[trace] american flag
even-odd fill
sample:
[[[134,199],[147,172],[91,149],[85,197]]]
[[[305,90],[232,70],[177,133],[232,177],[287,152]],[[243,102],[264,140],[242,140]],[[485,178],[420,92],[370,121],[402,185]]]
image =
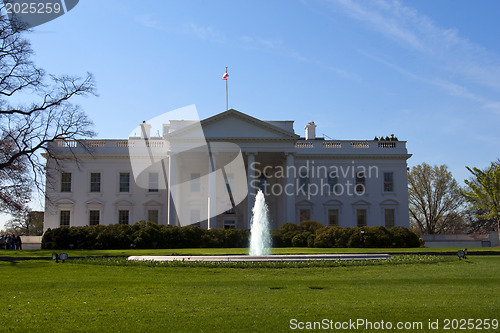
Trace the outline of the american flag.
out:
[[[227,72],[225,72],[222,78],[222,80],[227,80],[229,76]]]

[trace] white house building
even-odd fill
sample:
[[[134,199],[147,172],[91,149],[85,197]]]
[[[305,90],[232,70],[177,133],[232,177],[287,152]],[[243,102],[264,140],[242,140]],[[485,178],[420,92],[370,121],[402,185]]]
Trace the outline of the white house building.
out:
[[[255,195],[259,188],[264,192],[273,230],[286,222],[298,223],[303,220],[315,220],[327,225],[337,225],[342,227],[363,226],[409,226],[407,179],[407,160],[411,155],[407,153],[406,141],[388,140],[328,140],[316,137],[314,121],[305,126],[305,138],[294,133],[293,121],[263,121],[232,109],[199,121],[208,149],[200,150],[201,145],[193,145],[186,148],[183,155],[176,153],[173,142],[182,137],[183,142],[193,142],[183,137],[197,124],[186,121],[172,121],[163,124],[162,133],[151,136],[150,125],[144,122],[140,127],[141,134],[128,139],[71,141],[62,139],[49,144],[49,149],[59,160],[47,157],[47,176],[44,230],[64,226],[106,225],[120,223],[130,224],[144,220],[166,225],[181,225],[194,224],[204,228],[249,228]],[[224,142],[237,149],[228,153]],[[219,179],[214,173],[221,170]]]

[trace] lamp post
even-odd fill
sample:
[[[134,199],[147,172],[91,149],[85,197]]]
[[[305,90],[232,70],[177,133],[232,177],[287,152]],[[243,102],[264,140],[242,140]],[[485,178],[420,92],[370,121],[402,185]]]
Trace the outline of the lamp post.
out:
[[[361,237],[361,246],[363,249],[364,245],[364,237],[365,231],[363,230],[360,231]]]

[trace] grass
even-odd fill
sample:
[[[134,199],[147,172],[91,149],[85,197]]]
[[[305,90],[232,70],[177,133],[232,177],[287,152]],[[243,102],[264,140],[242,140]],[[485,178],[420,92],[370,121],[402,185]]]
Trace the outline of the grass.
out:
[[[427,264],[295,268],[237,269],[233,268],[121,266],[96,265],[83,263],[56,263],[52,261],[22,261],[0,262],[2,285],[0,289],[0,326],[3,331],[34,332],[283,332],[290,331],[290,320],[294,318],[302,322],[323,320],[346,321],[361,318],[373,321],[403,321],[422,322],[425,333],[429,320],[440,320],[440,329],[431,332],[443,332],[443,319],[448,318],[497,319],[500,306],[500,289],[497,284],[500,273],[500,256],[471,256],[469,260],[457,260]]]
[[[120,256],[143,255],[170,255],[174,253],[182,255],[229,255],[248,254],[248,248],[218,248],[214,249],[206,248],[197,248],[193,249],[150,249],[116,250],[24,250],[20,251],[6,250],[0,250],[0,257],[42,257],[51,258],[53,251],[58,253],[65,252],[71,257],[104,256]],[[408,253],[423,253],[435,252],[439,253],[446,252],[451,252],[455,253],[462,248],[454,247],[441,247],[437,248],[341,248],[272,248],[273,254],[313,254],[336,253]],[[478,251],[478,252],[489,251],[497,252],[500,256],[500,247],[494,248],[477,247],[468,249],[469,252]]]

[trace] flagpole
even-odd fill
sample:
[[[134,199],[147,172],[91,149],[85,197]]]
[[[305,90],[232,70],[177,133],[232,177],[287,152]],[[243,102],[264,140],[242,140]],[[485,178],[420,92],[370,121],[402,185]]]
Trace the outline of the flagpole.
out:
[[[226,81],[226,110],[228,110],[228,79],[224,80]],[[228,68],[226,65],[226,74],[227,72],[227,68]]]

